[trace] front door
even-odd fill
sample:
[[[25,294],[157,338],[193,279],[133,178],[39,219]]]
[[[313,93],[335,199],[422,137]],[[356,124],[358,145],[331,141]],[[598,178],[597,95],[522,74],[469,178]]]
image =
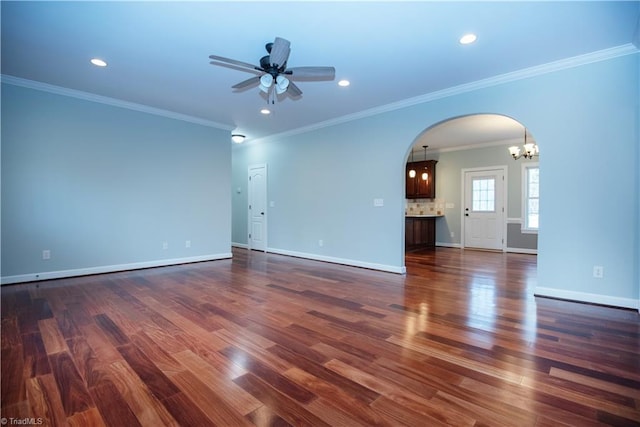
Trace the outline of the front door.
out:
[[[464,247],[483,249],[504,250],[504,229],[505,225],[504,214],[504,182],[505,170],[501,169],[475,170],[464,171]]]
[[[248,199],[249,203],[248,210],[248,216],[249,220],[248,229],[248,245],[250,249],[266,251],[267,245],[266,241],[267,231],[266,201],[267,199],[267,168],[264,163],[263,165],[249,166],[248,177]]]

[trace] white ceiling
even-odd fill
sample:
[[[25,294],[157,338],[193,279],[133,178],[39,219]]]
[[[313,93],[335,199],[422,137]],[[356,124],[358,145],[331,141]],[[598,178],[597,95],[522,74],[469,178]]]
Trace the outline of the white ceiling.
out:
[[[640,8],[639,1],[543,2],[364,2],[271,2],[222,1],[190,2],[2,2],[2,74],[6,77],[30,80],[138,104],[206,120],[247,135],[250,140],[334,121],[346,116],[362,114],[442,90],[568,58],[631,44],[635,36]],[[288,67],[315,65],[336,67],[336,81],[297,83],[304,93],[298,100],[286,97],[271,107],[273,114],[264,117],[258,111],[267,104],[257,88],[235,93],[230,87],[253,74],[209,64],[209,53],[256,64],[266,52],[263,45],[278,36],[292,41]],[[461,46],[457,39],[469,31],[479,35],[474,45]],[[479,135],[477,126],[491,126],[478,120],[468,123],[466,135]],[[99,69],[88,62],[93,57],[104,58],[110,65]],[[482,138],[500,138],[505,135],[491,127]],[[336,82],[345,77],[352,85],[342,89]],[[461,134],[462,128],[446,125],[447,130]]]
[[[428,151],[445,150],[455,147],[459,149],[475,145],[492,145],[498,143],[521,145],[524,141],[525,128],[521,123],[509,117],[493,114],[476,114],[467,116],[454,118],[438,124],[430,128],[416,139],[413,149],[415,155],[423,154],[423,146],[428,145]],[[535,143],[535,138],[527,129],[527,140]]]

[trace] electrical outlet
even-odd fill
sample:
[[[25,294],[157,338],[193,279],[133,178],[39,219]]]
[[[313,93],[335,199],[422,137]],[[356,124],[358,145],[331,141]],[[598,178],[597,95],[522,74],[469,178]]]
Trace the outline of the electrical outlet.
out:
[[[450,236],[452,239],[455,238],[455,234],[452,230],[450,233]]]
[[[190,248],[191,246],[191,242],[190,240],[186,240],[185,243],[185,248]]]
[[[323,240],[318,240],[318,245],[321,247],[323,247]]]
[[[593,277],[596,278],[603,278],[604,270],[603,266],[594,266],[593,269]]]
[[[163,250],[167,250],[168,248],[168,241],[167,243],[166,241],[162,243],[162,248]]]
[[[49,260],[51,257],[51,251],[49,250],[43,250],[42,253],[42,259],[45,260]]]

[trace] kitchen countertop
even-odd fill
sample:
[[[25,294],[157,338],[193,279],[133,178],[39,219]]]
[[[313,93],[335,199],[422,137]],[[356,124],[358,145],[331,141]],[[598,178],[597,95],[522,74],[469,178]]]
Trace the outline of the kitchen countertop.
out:
[[[406,214],[405,217],[410,218],[432,218],[441,217],[445,215],[439,214],[423,214],[419,215],[413,214]]]

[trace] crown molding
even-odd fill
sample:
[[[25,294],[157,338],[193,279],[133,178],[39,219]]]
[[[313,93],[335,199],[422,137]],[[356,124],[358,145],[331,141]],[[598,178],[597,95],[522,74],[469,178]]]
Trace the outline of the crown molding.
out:
[[[306,126],[252,140],[246,140],[243,146],[266,142],[277,139],[300,134],[381,114],[448,97],[558,71],[638,53],[640,49],[633,42],[622,45],[560,60],[456,86],[373,108]],[[113,106],[224,130],[231,131],[236,127],[187,115],[135,103],[35,81],[2,74],[0,78],[0,82],[14,85]]]
[[[632,42],[622,45],[560,60],[503,74],[414,97],[321,122],[280,133],[249,141],[249,143],[263,142],[304,133],[392,111],[436,100],[495,86],[524,79],[616,58],[640,52],[640,47],[636,47]]]
[[[83,100],[107,105],[131,110],[163,117],[229,131],[233,130],[234,126],[219,123],[212,121],[144,105],[72,89],[62,87],[45,83],[13,76],[2,74],[0,80],[3,83],[51,93]]]

